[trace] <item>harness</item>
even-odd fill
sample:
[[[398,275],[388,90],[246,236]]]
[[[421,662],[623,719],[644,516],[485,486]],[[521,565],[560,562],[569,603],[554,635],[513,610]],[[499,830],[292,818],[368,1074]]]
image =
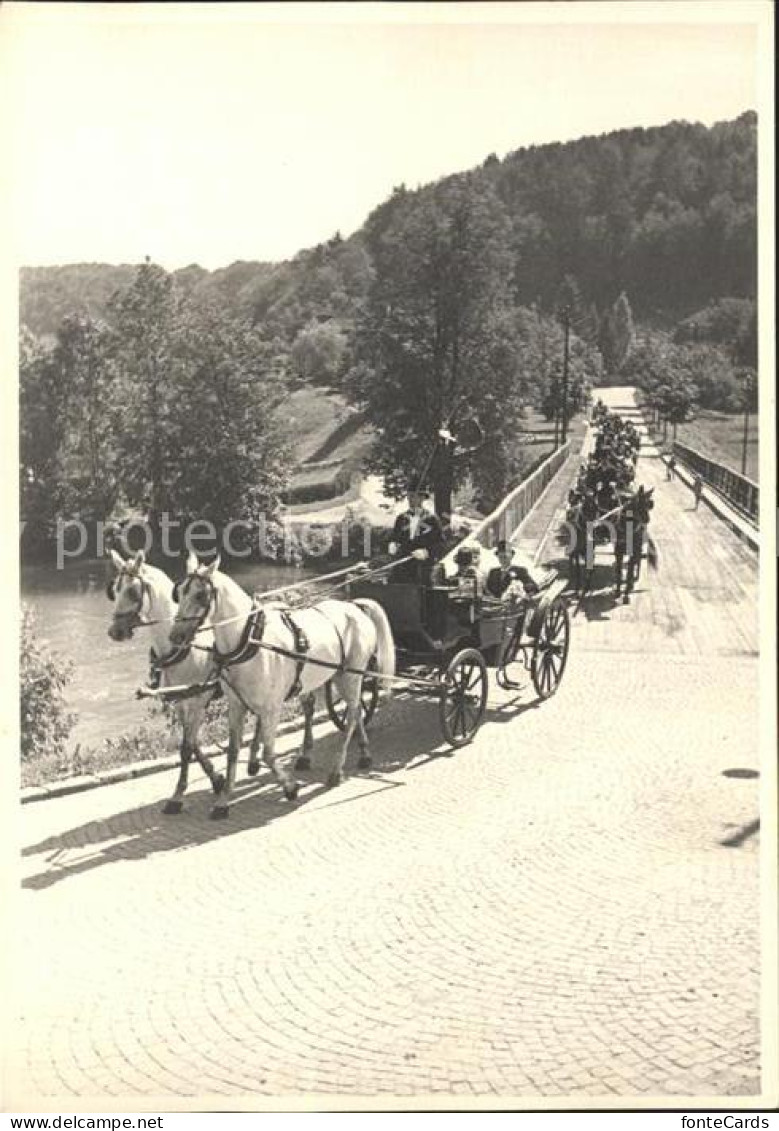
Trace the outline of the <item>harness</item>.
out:
[[[306,662],[305,657],[311,648],[308,638],[300,627],[293,619],[291,613],[285,610],[280,610],[280,616],[282,621],[292,634],[294,651],[297,655],[295,674],[292,686],[285,697],[285,701],[295,697],[300,694],[302,673]]]
[[[295,659],[296,664],[293,682],[285,697],[285,701],[298,696],[302,688],[302,674],[310,647],[310,643],[304,631],[294,620],[290,612],[286,610],[278,610],[282,622],[292,635],[293,641],[293,654],[284,649],[278,649],[263,640],[266,623],[266,611],[260,606],[253,608],[248,617],[239,641],[235,648],[225,653],[219,652],[214,644],[213,655],[218,671],[245,663],[255,658],[260,649],[277,651],[281,654]]]
[[[336,663],[309,656],[310,643],[304,631],[295,621],[290,611],[285,609],[275,609],[293,638],[293,650],[272,644],[263,639],[266,622],[266,610],[260,606],[253,607],[247,618],[238,645],[228,653],[220,653],[214,644],[209,650],[213,655],[214,665],[211,679],[222,679],[241,700],[240,692],[231,685],[224,670],[255,658],[259,650],[271,652],[296,662],[295,672],[292,685],[285,697],[285,701],[302,693],[302,672],[307,663],[332,670],[334,675],[341,674],[367,675],[366,671],[350,667],[346,661],[346,652],[343,637],[338,627],[322,609],[315,605],[309,607],[307,611],[316,611],[325,618],[337,637],[341,654],[340,661]],[[180,619],[197,623],[193,635],[204,630],[206,619],[216,603],[217,595],[214,585],[208,577],[197,575],[199,581],[207,586],[208,595],[200,612]],[[180,586],[180,593],[186,590],[193,578],[187,578]]]
[[[151,649],[151,668],[154,673],[159,673],[181,662],[189,656],[192,646],[191,644],[185,644],[174,648],[169,652],[164,655],[159,657]]]

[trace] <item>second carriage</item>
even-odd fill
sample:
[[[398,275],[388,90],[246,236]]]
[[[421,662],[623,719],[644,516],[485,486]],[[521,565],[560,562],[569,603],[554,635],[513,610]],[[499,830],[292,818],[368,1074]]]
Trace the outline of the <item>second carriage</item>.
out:
[[[396,670],[407,693],[437,699],[441,731],[445,740],[455,748],[470,742],[484,719],[488,703],[490,668],[499,687],[505,690],[519,689],[519,672],[527,671],[538,699],[546,700],[556,693],[565,671],[570,643],[570,619],[563,592],[567,583],[551,575],[541,582],[538,593],[513,600],[496,600],[464,585],[457,588],[356,579],[347,586],[346,597],[370,597],[379,603],[387,614],[396,644]],[[367,674],[363,681],[361,701],[364,721],[368,724],[379,702],[379,682]],[[325,690],[328,713],[339,730],[345,727],[345,707],[330,682]]]

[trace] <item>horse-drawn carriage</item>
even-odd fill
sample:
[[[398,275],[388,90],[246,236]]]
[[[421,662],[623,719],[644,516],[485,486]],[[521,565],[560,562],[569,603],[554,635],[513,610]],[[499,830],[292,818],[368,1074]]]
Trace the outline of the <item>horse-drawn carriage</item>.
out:
[[[180,778],[164,812],[180,813],[192,755],[199,761],[216,795],[212,817],[227,816],[248,712],[258,716],[247,767],[250,776],[260,771],[259,750],[289,800],[296,798],[300,787],[291,769],[278,759],[274,745],[284,700],[298,697],[304,717],[303,747],[294,768],[305,770],[313,743],[314,692],[323,687],[329,714],[345,738],[326,781],[329,786],[339,784],[350,740],[356,732],[362,769],[371,766],[366,726],[376,710],[381,685],[437,700],[442,735],[454,748],[472,740],[485,715],[489,690],[488,669],[494,667],[497,684],[506,689],[518,688],[518,665],[526,667],[538,697],[546,700],[558,689],[567,661],[571,625],[562,592],[566,584],[549,575],[534,594],[496,599],[481,594],[479,582],[461,578],[455,587],[391,582],[388,566],[347,568],[313,581],[318,593],[307,592],[311,582],[299,583],[282,593],[249,595],[214,562],[204,566],[191,555],[186,578],[176,584],[138,555],[131,561],[114,556],[115,577],[109,591],[115,603],[110,633],[114,639],[129,639],[135,627],[149,627],[163,686],[143,690],[142,695],[177,702],[183,729]],[[220,684],[229,692],[229,733],[226,774],[217,773],[198,743],[198,729],[209,697]],[[301,604],[290,601],[294,589]]]
[[[496,683],[505,690],[518,688],[520,667],[528,671],[538,698],[547,699],[557,691],[565,669],[570,641],[570,620],[562,593],[566,583],[549,576],[535,595],[505,600],[494,599],[462,584],[454,591],[452,587],[356,579],[345,588],[348,598],[370,598],[383,607],[392,629],[396,652],[396,672],[407,694],[437,698],[442,735],[451,746],[460,748],[472,739],[485,716],[489,686],[488,669],[494,669]],[[366,724],[375,712],[379,697],[378,679],[369,675],[363,681],[361,695],[363,718]],[[331,682],[324,689],[329,715],[339,729],[346,727],[345,706],[338,698]]]

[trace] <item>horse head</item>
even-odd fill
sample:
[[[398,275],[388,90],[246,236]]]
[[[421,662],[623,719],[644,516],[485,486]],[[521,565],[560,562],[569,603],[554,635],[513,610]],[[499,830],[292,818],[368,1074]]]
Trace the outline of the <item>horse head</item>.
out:
[[[144,551],[138,551],[134,558],[123,559],[117,551],[112,549],[111,556],[113,575],[107,586],[107,595],[115,604],[111,625],[107,628],[109,637],[117,642],[132,638],[135,627],[150,623],[150,618],[155,618],[157,602],[169,597],[170,581],[163,572],[146,564]]]
[[[190,644],[198,630],[202,628],[217,604],[218,596],[218,583],[215,577],[219,570],[220,560],[219,555],[207,565],[201,564],[191,551],[187,560],[187,576],[174,586],[173,596],[178,608],[170,633],[171,643],[175,646]]]

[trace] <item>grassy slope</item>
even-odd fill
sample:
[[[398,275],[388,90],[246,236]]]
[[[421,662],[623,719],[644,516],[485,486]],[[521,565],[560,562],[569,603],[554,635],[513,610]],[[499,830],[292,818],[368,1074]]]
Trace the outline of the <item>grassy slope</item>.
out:
[[[289,398],[287,412],[295,440],[295,455],[298,468],[292,479],[293,498],[295,489],[309,491],[318,489],[321,498],[338,495],[344,475],[339,475],[341,468],[345,474],[358,469],[370,447],[371,433],[369,427],[356,423],[353,428],[348,425],[353,413],[343,395],[315,386],[305,386],[294,391]]]
[[[695,421],[678,427],[677,440],[740,473],[741,468],[744,414],[728,414],[710,411],[701,411]],[[756,482],[759,476],[758,453],[757,417],[753,414],[750,418],[746,476]]]

